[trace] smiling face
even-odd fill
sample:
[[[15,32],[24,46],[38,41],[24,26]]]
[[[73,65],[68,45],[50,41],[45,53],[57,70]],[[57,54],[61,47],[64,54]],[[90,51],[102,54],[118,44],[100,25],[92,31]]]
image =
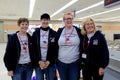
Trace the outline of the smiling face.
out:
[[[26,33],[27,30],[29,25],[29,20],[26,18],[19,18],[17,22],[17,23],[19,27],[20,32],[25,33]]]
[[[19,24],[20,30],[21,32],[25,33],[27,31],[29,24],[26,22],[22,22]]]
[[[71,13],[66,13],[63,18],[63,20],[66,28],[67,27],[71,27],[73,23],[73,17]]]
[[[49,26],[50,20],[48,19],[41,19],[40,21],[42,25],[43,28],[47,28]]]
[[[95,28],[93,21],[88,21],[87,23],[86,21],[85,28],[86,31],[89,35],[89,33],[93,33]]]
[[[45,13],[43,14],[42,14],[40,18],[41,26],[43,28],[47,28],[48,27],[50,22],[50,18],[49,14]]]

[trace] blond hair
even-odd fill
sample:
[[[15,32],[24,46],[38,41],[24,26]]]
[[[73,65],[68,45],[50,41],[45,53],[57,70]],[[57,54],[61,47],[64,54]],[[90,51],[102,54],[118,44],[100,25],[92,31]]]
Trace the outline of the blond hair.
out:
[[[85,26],[87,22],[92,21],[94,26],[94,32],[96,32],[96,28],[94,20],[91,18],[87,18],[82,21],[82,26],[81,33],[82,35],[86,35],[87,33],[85,29]]]
[[[66,15],[71,15],[73,19],[73,14],[70,12],[66,12],[65,14],[64,12],[63,19],[64,20]]]

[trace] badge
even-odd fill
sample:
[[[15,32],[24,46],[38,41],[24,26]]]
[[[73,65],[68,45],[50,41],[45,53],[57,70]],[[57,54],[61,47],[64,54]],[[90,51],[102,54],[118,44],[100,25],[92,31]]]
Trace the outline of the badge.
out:
[[[43,41],[44,45],[47,46],[48,46],[48,45],[47,41]]]
[[[86,59],[87,58],[87,54],[83,53],[82,54],[82,58]]]
[[[23,47],[23,49],[25,52],[26,54],[28,52],[28,48],[27,47]]]
[[[66,41],[69,41],[69,38],[66,38]]]
[[[24,42],[25,45],[28,45],[26,44],[28,43]]]
[[[26,50],[26,47],[23,47],[24,50]]]
[[[55,42],[55,38],[53,38],[52,37],[51,42]]]
[[[93,41],[93,45],[98,45],[98,40],[96,39],[94,40]]]
[[[48,42],[44,41],[42,42],[45,44]]]

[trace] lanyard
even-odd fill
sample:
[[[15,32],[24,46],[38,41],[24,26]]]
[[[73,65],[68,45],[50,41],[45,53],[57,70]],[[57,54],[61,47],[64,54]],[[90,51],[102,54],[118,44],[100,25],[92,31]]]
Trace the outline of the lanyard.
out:
[[[66,34],[66,27],[64,31],[65,38],[65,42],[70,40],[69,39],[69,38],[72,34],[74,30],[74,26],[68,36]]]
[[[44,37],[48,31],[46,31],[43,33],[42,29],[41,32],[41,36]]]
[[[48,30],[43,33],[42,29],[41,31],[41,35],[42,41],[46,47],[47,45],[48,47],[48,42],[47,41],[43,39],[46,34],[49,30]]]
[[[28,51],[28,39],[26,35],[26,42],[22,41],[21,36],[20,38],[20,33],[18,33],[18,37],[22,46],[23,46],[23,50],[24,50],[26,54]]]
[[[90,44],[90,40],[91,38],[88,40],[87,45],[85,48],[85,43],[84,45],[86,37],[84,36],[83,46],[83,50],[89,49],[88,48]]]

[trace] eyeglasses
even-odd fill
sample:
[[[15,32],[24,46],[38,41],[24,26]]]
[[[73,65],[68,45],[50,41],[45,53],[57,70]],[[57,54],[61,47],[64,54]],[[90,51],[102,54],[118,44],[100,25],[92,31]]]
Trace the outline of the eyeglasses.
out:
[[[73,18],[64,18],[64,20],[73,20]]]

